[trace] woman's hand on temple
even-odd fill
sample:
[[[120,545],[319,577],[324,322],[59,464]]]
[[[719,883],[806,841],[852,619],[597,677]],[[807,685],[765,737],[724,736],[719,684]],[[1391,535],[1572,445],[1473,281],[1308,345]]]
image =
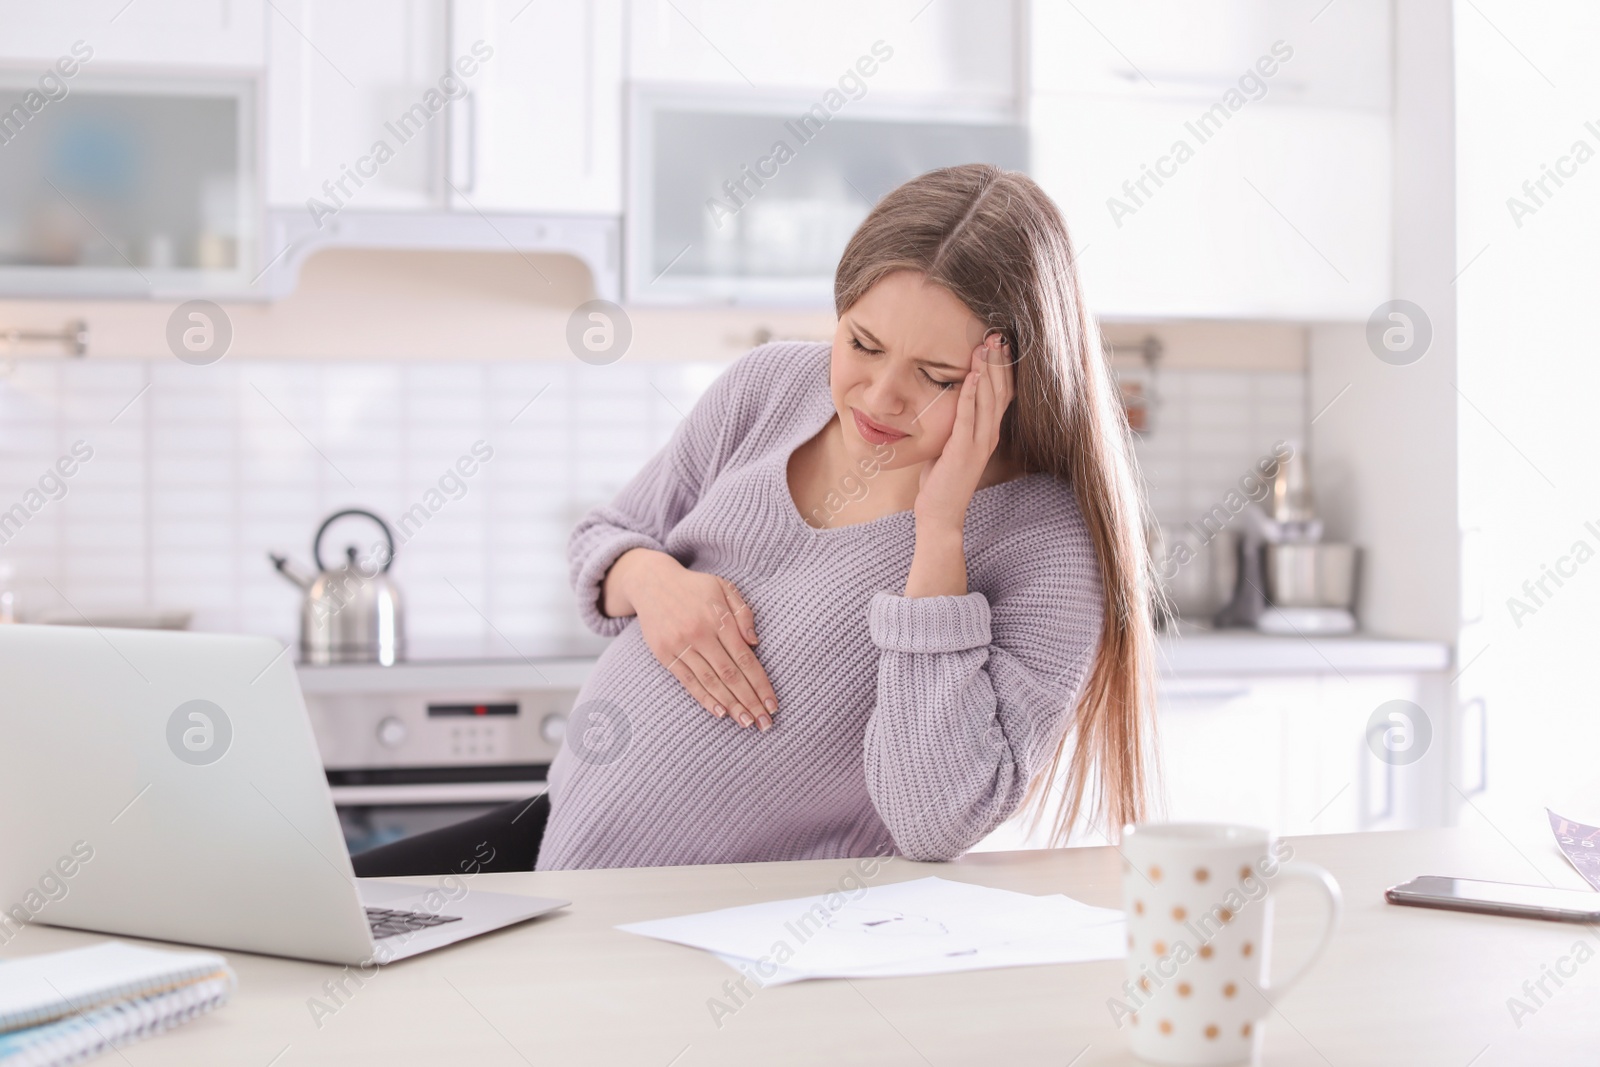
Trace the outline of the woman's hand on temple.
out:
[[[750,609],[733,583],[714,575],[689,570],[668,554],[643,548],[630,550],[618,558],[602,583],[603,612],[612,617],[636,614],[645,642],[655,656],[702,706],[718,717],[730,716],[743,726],[758,725],[763,732],[771,727],[776,707],[775,692],[751,646],[758,642]]]
[[[961,384],[955,420],[949,439],[938,458],[924,467],[913,509],[919,533],[928,530],[959,535],[963,529],[967,508],[999,443],[1001,419],[1015,392],[1009,347],[1003,337],[991,333],[972,353],[972,369]]]
[[[963,543],[966,512],[999,443],[1001,419],[1014,391],[1009,349],[1003,339],[989,335],[973,352],[971,370],[961,385],[952,432],[939,457],[923,467],[913,508],[916,532],[915,549],[905,588],[906,597],[960,596],[969,592]]]

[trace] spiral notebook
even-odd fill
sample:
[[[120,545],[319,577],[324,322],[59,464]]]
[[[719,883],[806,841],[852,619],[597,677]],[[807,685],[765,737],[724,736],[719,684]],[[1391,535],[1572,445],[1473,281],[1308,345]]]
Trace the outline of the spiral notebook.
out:
[[[236,987],[236,978],[223,957],[214,953],[165,951],[110,941],[83,948],[0,962],[0,1064],[4,1067],[42,1067],[71,1064],[180,1024],[225,1002]]]

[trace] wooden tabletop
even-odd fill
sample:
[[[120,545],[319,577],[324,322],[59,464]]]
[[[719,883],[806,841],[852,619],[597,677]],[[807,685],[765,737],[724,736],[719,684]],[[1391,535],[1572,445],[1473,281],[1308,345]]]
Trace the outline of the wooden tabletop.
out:
[[[478,876],[472,887],[570,899],[573,905],[547,917],[389,966],[361,985],[347,977],[343,1007],[317,1022],[309,1004],[345,973],[336,967],[229,952],[240,988],[227,1006],[179,1029],[101,1058],[105,1063],[263,1067],[365,1064],[623,1064],[650,1067],[805,1064],[1091,1066],[1134,1062],[1106,1004],[1124,978],[1122,961],[1013,968],[920,977],[809,981],[757,991],[719,1020],[710,1004],[738,974],[705,952],[616,931],[614,924],[829,891],[853,860]],[[1549,860],[1553,845],[1536,856],[1489,831],[1441,830],[1291,838],[1297,857],[1327,866],[1344,888],[1346,915],[1327,955],[1265,1023],[1266,1064],[1488,1066],[1600,1062],[1600,937],[1584,926],[1397,907],[1382,901],[1384,887],[1426,873],[1583,887],[1576,874]],[[1108,847],[974,855],[946,865],[889,860],[870,881],[879,884],[933,875],[1031,893],[1063,892],[1094,905],[1120,907],[1118,855]],[[1314,898],[1287,884],[1278,894],[1275,955],[1285,973],[1304,955],[1321,919]],[[0,953],[18,956],[87,944],[101,935],[31,926]],[[1572,973],[1534,1002],[1523,987],[1558,969]],[[1514,1014],[1507,1002],[1515,997],[1534,1010]]]

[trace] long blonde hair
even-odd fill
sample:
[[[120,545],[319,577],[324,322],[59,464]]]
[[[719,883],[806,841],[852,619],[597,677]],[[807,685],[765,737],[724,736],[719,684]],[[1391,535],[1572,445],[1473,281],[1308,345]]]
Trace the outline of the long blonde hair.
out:
[[[932,170],[894,189],[880,200],[857,229],[839,260],[834,289],[836,314],[842,315],[880,279],[894,270],[911,269],[946,288],[990,328],[1003,331],[1015,359],[1016,396],[1002,420],[1001,443],[1029,471],[1047,471],[1072,486],[1094,545],[1103,580],[1104,614],[1098,649],[1069,726],[1051,760],[1029,783],[1023,804],[1031,809],[1030,833],[1048,810],[1050,784],[1066,764],[1063,800],[1048,839],[1064,845],[1081,812],[1115,839],[1122,826],[1146,818],[1155,770],[1155,611],[1165,606],[1152,563],[1146,530],[1149,511],[1117,385],[1094,320],[1083,304],[1069,233],[1055,204],[1029,176],[981,163]]]

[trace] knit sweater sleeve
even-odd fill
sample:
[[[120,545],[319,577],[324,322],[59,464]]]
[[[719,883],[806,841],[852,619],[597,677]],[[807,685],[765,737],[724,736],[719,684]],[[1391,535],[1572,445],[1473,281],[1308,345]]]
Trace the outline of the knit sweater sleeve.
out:
[[[733,364],[713,382],[665,444],[609,503],[592,508],[579,522],[568,539],[569,577],[583,622],[595,633],[609,637],[621,633],[634,617],[609,617],[601,611],[602,582],[619,556],[636,547],[667,552],[666,541],[673,528],[693,509],[750,424],[762,393],[760,381],[778,369],[769,351],[778,345],[760,346]]]
[[[1101,578],[1092,544],[1075,505],[1060,520],[1012,529],[1003,543],[992,547],[993,564],[966,595],[910,598],[887,592],[875,593],[869,608],[869,631],[879,653],[876,702],[865,735],[865,767],[869,795],[902,854],[916,860],[949,860],[960,856],[1017,811],[1031,777],[1047,767],[1071,720],[1072,711],[1097,651],[1103,614]]]

